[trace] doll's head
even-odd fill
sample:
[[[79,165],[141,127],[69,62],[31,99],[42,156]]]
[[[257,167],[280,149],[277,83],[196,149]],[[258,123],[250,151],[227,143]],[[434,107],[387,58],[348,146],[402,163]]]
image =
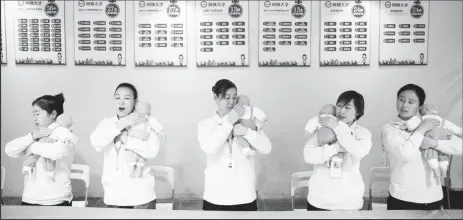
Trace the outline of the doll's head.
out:
[[[64,114],[62,114],[58,116],[56,120],[56,123],[66,128],[67,128],[71,127],[73,123],[72,118],[71,116]]]
[[[439,109],[436,105],[428,104],[424,104],[419,110],[419,112],[421,116],[430,115],[435,115],[439,116]]]
[[[145,102],[143,102],[139,101],[139,103],[138,101],[135,107],[135,111],[142,114],[147,115],[149,116],[151,112],[151,107],[149,103]]]
[[[328,105],[324,105],[321,109],[319,113],[320,115],[325,114],[336,116],[336,108],[335,106],[331,104],[326,104]]]
[[[238,101],[236,101],[244,106],[250,106],[250,100],[248,96],[243,95],[239,95],[238,97]]]

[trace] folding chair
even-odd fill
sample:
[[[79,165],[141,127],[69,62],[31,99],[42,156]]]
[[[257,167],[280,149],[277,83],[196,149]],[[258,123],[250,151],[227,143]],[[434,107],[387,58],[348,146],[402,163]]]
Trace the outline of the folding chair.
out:
[[[85,200],[83,201],[73,201],[72,203],[72,207],[86,207],[88,204],[88,192],[90,180],[90,170],[89,166],[85,165],[77,164],[72,164],[71,169],[71,173],[70,178],[72,179],[81,180],[85,182],[86,189],[85,190]]]
[[[170,167],[158,166],[151,166],[151,171],[155,177],[156,181],[168,182],[170,184],[171,188],[171,194],[172,192],[171,199],[171,203],[157,203],[156,205],[156,209],[170,210],[174,210],[174,169]]]
[[[306,211],[306,209],[295,209],[295,202],[294,197],[296,189],[301,188],[307,187],[308,189],[308,183],[310,178],[313,174],[313,171],[306,171],[302,172],[292,173],[291,186],[291,202],[292,210],[295,211]]]

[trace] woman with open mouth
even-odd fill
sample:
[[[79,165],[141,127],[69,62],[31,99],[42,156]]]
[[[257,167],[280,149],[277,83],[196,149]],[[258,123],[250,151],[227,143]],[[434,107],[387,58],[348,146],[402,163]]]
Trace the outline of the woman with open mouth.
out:
[[[312,135],[306,143],[303,154],[305,162],[314,165],[314,172],[308,183],[309,189],[307,200],[307,211],[348,210],[360,210],[363,205],[363,197],[365,188],[362,176],[360,172],[360,160],[369,153],[372,145],[372,136],[371,131],[356,123],[364,114],[364,99],[362,95],[355,91],[350,90],[343,93],[338,98],[336,104],[336,119],[333,117],[319,117],[319,124],[333,130],[337,140],[336,142],[319,147],[317,143],[317,135]],[[342,161],[340,166],[336,165],[333,161],[338,155],[342,155]]]
[[[121,138],[121,134],[133,126],[147,122],[147,116],[133,111],[138,99],[138,94],[136,88],[132,85],[128,83],[123,83],[118,85],[115,91],[114,96],[116,115],[102,120],[90,137],[91,143],[98,153],[104,151],[104,164],[102,178],[102,183],[104,190],[104,202],[108,207],[119,208],[129,208],[152,209],[156,209],[156,195],[154,190],[155,182],[154,176],[149,172],[150,168],[147,164],[142,168],[144,175],[139,177],[132,176],[127,162],[124,156],[125,150],[131,150],[146,160],[152,159],[156,157],[158,153],[160,145],[160,138],[152,129],[149,133],[141,131],[135,137],[129,136],[126,142],[122,143]]]

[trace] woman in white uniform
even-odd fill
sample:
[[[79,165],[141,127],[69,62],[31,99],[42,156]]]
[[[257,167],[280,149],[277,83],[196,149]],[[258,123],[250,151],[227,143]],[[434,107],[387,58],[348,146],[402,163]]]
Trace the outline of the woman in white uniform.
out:
[[[63,113],[64,96],[61,94],[53,96],[47,95],[38,98],[32,102],[33,117],[36,127],[33,131],[6,144],[5,151],[8,156],[15,158],[22,158],[27,155],[33,154],[39,157],[31,171],[26,173],[22,198],[22,205],[39,206],[72,206],[72,201],[73,197],[70,176],[71,167],[74,159],[76,150],[77,136],[67,128],[62,127],[56,123],[57,117]],[[53,176],[48,175],[49,170],[44,169],[45,159],[52,160],[54,165]],[[41,141],[48,137],[54,141]]]
[[[126,149],[134,152],[146,160],[152,159],[156,157],[158,153],[160,145],[160,138],[152,129],[149,133],[141,131],[131,131],[133,136],[128,137],[126,143],[122,144],[120,136],[123,132],[136,125],[147,122],[147,116],[133,111],[138,98],[138,94],[136,88],[132,85],[128,83],[123,83],[118,85],[115,91],[114,96],[116,115],[102,120],[90,137],[91,143],[97,152],[104,152],[104,158],[102,182],[104,190],[104,202],[108,207],[125,208],[156,209],[156,195],[154,190],[155,182],[154,176],[150,172],[149,166],[145,165],[142,172],[144,176],[138,177],[133,177],[130,173],[129,165],[123,154]]]
[[[400,88],[397,94],[396,106],[398,114],[398,118],[394,121],[387,124],[382,128],[382,142],[390,162],[391,172],[391,176],[389,186],[389,196],[387,200],[387,210],[437,210],[441,208],[443,196],[442,184],[438,181],[434,181],[434,175],[426,160],[422,155],[421,150],[429,148],[433,148],[449,155],[462,155],[462,139],[453,135],[450,140],[437,140],[427,137],[423,137],[425,133],[440,125],[440,122],[435,119],[426,119],[412,132],[400,129],[401,125],[405,125],[408,120],[417,115],[419,109],[424,103],[426,98],[425,91],[419,86],[412,84],[408,84]],[[446,120],[443,127],[457,126]]]
[[[202,121],[198,125],[198,138],[201,149],[207,154],[207,166],[205,170],[205,188],[203,198],[203,210],[242,211],[257,211],[257,199],[255,186],[256,180],[254,157],[249,157],[244,154],[233,137],[238,136],[243,136],[256,151],[262,154],[268,154],[271,150],[271,142],[262,129],[253,130],[240,124],[235,124],[243,114],[243,106],[237,103],[237,87],[230,81],[225,78],[216,82],[212,89],[214,96],[214,100],[218,107],[213,116]]]
[[[365,189],[364,183],[359,169],[361,159],[369,153],[372,145],[372,136],[370,131],[357,123],[364,113],[364,100],[363,96],[355,91],[346,91],[339,96],[336,105],[336,119],[332,117],[319,117],[319,124],[332,129],[338,141],[330,145],[318,146],[317,141],[317,135],[312,135],[306,144],[304,150],[304,158],[305,162],[314,165],[314,173],[308,182],[309,190],[307,198],[307,211],[332,210],[360,210],[363,205],[363,197]],[[340,152],[344,153],[340,175],[332,175],[331,170],[335,168],[329,161]]]

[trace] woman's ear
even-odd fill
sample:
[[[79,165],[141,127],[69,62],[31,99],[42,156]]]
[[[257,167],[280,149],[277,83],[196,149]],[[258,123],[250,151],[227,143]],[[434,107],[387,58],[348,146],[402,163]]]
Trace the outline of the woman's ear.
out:
[[[56,119],[57,118],[57,114],[56,110],[53,110],[50,115],[52,116],[52,118]]]
[[[425,105],[420,105],[422,106],[419,106],[417,110],[417,114],[421,114],[420,113],[422,110],[424,106]]]

